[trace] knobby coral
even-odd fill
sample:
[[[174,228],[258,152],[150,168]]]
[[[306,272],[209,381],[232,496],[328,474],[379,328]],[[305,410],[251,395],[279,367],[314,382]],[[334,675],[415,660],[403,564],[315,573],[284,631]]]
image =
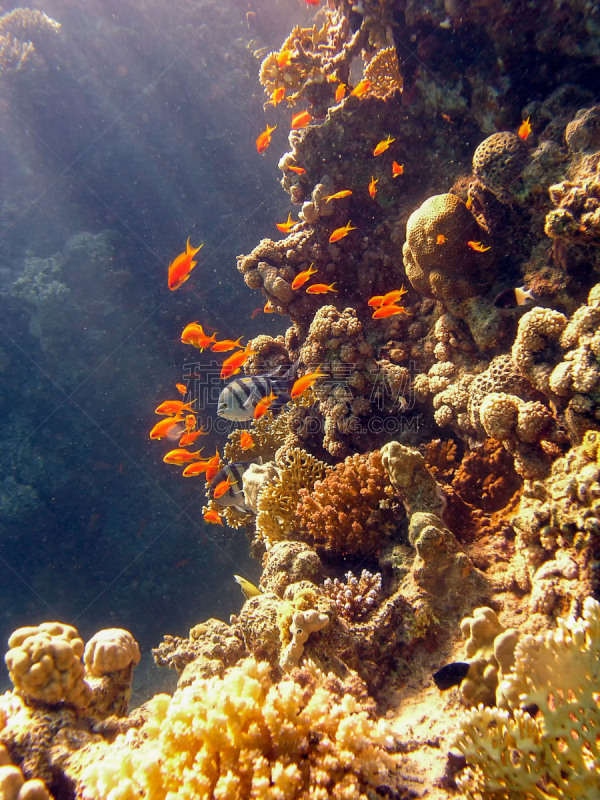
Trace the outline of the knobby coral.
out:
[[[598,797],[600,793],[600,773],[598,769],[600,729],[600,707],[597,690],[600,680],[600,604],[589,596],[584,602],[582,619],[558,619],[556,629],[545,634],[523,637],[516,647],[514,668],[501,683],[500,689],[507,699],[511,710],[480,707],[466,712],[455,745],[466,756],[468,767],[457,782],[469,798],[480,800],[547,800],[558,797],[587,798]]]
[[[101,758],[93,758],[82,774],[81,795],[85,800],[111,799],[212,797],[216,800],[242,800],[247,798],[324,800],[331,798],[361,800],[378,795],[376,789],[398,762],[390,752],[394,744],[384,720],[373,721],[368,707],[346,691],[340,681],[311,667],[273,683],[268,664],[249,658],[225,672],[224,676],[198,680],[176,692],[172,698],[159,694],[149,703],[149,718],[143,728],[118,737]]]

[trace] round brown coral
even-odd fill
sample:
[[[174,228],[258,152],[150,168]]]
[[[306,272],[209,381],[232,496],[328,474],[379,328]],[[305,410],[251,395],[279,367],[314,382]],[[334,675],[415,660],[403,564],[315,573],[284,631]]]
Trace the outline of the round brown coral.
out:
[[[396,513],[390,506],[393,491],[379,451],[374,451],[366,455],[355,455],[347,458],[328,473],[322,481],[318,481],[312,491],[300,490],[300,500],[296,510],[297,524],[301,537],[328,550],[346,554],[367,553],[377,548],[395,526],[394,517]]]
[[[519,176],[523,169],[527,160],[527,150],[522,140],[512,132],[505,131],[493,134],[480,143],[476,149],[473,158],[473,173],[499,200],[507,202],[510,198],[510,188]]]

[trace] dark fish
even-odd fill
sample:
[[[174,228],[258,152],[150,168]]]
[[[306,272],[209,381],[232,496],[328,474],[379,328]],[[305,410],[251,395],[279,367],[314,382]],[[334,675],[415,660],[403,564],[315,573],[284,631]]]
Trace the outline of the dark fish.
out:
[[[246,506],[243,489],[243,473],[255,462],[234,462],[223,467],[212,480],[208,488],[208,497],[222,507],[233,507],[241,511],[252,512],[252,509]],[[214,497],[214,490],[220,483],[229,480],[231,485],[224,494],[217,498]]]
[[[454,662],[446,665],[434,673],[432,677],[437,687],[442,691],[449,689],[460,684],[468,674],[470,664],[466,662]]]
[[[523,287],[510,288],[498,294],[494,300],[494,305],[499,308],[508,308],[518,306],[534,305],[539,301],[532,291],[523,286]]]

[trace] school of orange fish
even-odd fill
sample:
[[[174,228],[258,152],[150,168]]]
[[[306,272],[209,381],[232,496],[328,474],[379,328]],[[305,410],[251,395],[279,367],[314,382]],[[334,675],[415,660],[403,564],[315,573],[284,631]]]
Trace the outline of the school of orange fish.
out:
[[[156,408],[155,413],[167,417],[156,423],[150,431],[150,439],[177,441],[177,447],[169,451],[163,458],[163,462],[184,467],[182,474],[186,477],[204,476],[207,487],[223,467],[218,450],[209,459],[202,456],[203,448],[193,451],[186,449],[200,437],[208,433],[203,426],[198,427],[197,411],[192,408],[194,401],[186,403],[182,400],[165,400]],[[181,336],[181,342],[203,351],[209,348],[212,353],[234,352],[223,360],[220,376],[223,381],[239,373],[249,357],[255,354],[249,343],[244,346],[240,343],[242,338],[217,340],[216,331],[209,337],[199,322],[195,321],[185,326]],[[185,250],[176,257],[168,267],[168,288],[173,292],[186,282],[197,263],[194,258],[204,244],[193,247],[188,236]],[[403,285],[398,289],[371,297],[367,304],[374,309],[372,319],[384,319],[407,312],[398,302],[407,292]],[[290,394],[292,399],[299,397],[327,374],[320,367],[295,379]],[[267,411],[278,396],[272,391],[257,402],[253,418],[258,421]],[[261,154],[270,146],[273,133],[278,127],[268,125],[256,140],[257,153]],[[297,274],[291,285],[294,291],[303,287],[319,271],[311,264],[309,268]],[[304,110],[293,115],[290,129],[297,130],[308,126],[314,119],[308,110]],[[312,283],[305,288],[306,294],[320,294],[337,291],[334,283]],[[329,236],[329,243],[337,242],[356,229],[349,220],[346,225],[334,229]],[[391,147],[396,139],[390,135],[376,144],[372,152],[373,157],[379,157]],[[213,488],[213,497],[218,500],[231,488],[233,479],[229,476]],[[286,235],[302,222],[293,220],[290,212],[287,221],[275,224],[279,231]],[[251,450],[254,446],[252,434],[242,429],[239,442],[242,450]],[[325,203],[350,197],[353,193],[350,189],[341,189],[323,198]],[[275,89],[267,105],[276,106],[284,100],[286,90],[283,86]],[[362,97],[370,90],[369,80],[361,80],[351,92],[353,96]],[[222,517],[213,509],[204,512],[204,519],[209,522],[222,525]],[[529,117],[518,128],[518,136],[526,140],[532,130]],[[481,242],[468,240],[466,244],[474,251],[483,253],[491,248]],[[287,65],[293,55],[288,49],[279,53],[278,64],[281,69]],[[379,177],[372,176],[367,190],[371,198],[376,198]],[[340,82],[335,92],[335,103],[341,102],[346,95],[347,86]],[[393,179],[404,173],[404,166],[393,160],[391,166]],[[268,300],[263,309],[256,309],[252,317],[261,312],[269,313],[275,310]],[[307,171],[302,166],[289,164],[285,167],[300,175]],[[178,382],[175,387],[182,396],[187,395],[187,386]],[[448,239],[441,233],[436,240],[437,245],[444,245]],[[321,0],[304,0],[310,5],[318,5]]]

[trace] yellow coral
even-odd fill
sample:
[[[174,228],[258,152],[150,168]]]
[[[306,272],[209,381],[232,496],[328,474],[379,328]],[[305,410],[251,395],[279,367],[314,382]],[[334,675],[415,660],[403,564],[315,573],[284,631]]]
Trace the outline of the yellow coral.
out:
[[[582,619],[559,619],[555,630],[545,634],[525,637],[516,645],[514,670],[500,683],[499,690],[514,710],[510,712],[480,707],[466,712],[460,733],[454,745],[467,757],[468,768],[457,781],[468,797],[486,800],[546,800],[550,798],[596,798],[600,796],[600,774],[598,770],[600,726],[600,707],[598,689],[600,682],[600,604],[590,597],[585,600]],[[520,708],[537,705],[539,712],[535,717]]]
[[[402,79],[400,74],[396,50],[393,46],[381,50],[374,56],[365,68],[363,77],[370,81],[369,93],[384,100],[396,91],[402,91]]]
[[[273,684],[268,664],[250,658],[227,670],[223,677],[202,678],[176,692],[172,699],[160,694],[149,703],[150,717],[142,729],[118,737],[102,759],[95,757],[84,771],[80,793],[84,800],[117,800],[211,798],[218,800],[242,800],[253,798],[264,800],[327,800],[366,800],[368,790],[390,780],[389,771],[396,767],[396,759],[388,753],[393,741],[385,720],[372,721],[366,708],[333,679],[314,668],[304,670],[302,684],[287,676]]]
[[[84,651],[84,644],[74,627],[58,622],[46,622],[34,627],[23,627],[16,630],[9,638],[9,650],[5,657],[11,680],[17,689],[24,697],[28,697],[50,704],[64,701],[77,706],[84,707],[89,703],[91,692],[89,687],[83,679],[84,669],[81,659]]]
[[[265,486],[259,494],[256,527],[258,539],[271,546],[275,541],[288,538],[294,529],[296,509],[300,496],[300,488],[311,490],[317,480],[322,479],[326,473],[326,465],[308,453],[298,448],[290,448],[276,458],[280,473],[277,480]]]

